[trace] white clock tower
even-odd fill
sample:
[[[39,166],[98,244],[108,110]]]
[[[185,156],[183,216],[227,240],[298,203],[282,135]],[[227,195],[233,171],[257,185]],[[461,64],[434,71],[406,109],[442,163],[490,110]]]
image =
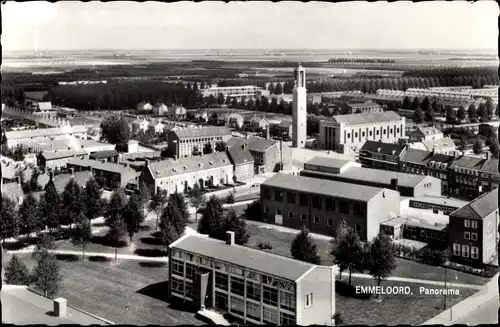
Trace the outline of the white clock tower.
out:
[[[304,148],[306,143],[307,121],[307,113],[306,109],[307,103],[307,97],[305,83],[305,69],[299,64],[294,70],[295,82],[295,86],[293,92],[293,109],[292,146],[298,148]]]

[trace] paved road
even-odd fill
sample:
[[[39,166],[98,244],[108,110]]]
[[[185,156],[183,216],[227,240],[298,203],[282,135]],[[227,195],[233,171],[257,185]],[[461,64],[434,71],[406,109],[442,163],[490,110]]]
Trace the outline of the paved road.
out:
[[[493,298],[485,304],[481,306],[476,310],[468,315],[457,320],[453,321],[452,320],[453,324],[465,324],[471,326],[479,324],[498,324],[498,309],[499,305],[498,302],[498,298]],[[451,316],[450,319],[454,319]]]

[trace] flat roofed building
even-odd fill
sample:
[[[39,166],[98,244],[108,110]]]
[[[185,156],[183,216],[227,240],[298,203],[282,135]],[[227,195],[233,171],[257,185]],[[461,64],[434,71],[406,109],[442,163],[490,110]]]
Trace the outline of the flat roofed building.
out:
[[[353,161],[334,158],[322,157],[318,156],[311,159],[304,164],[304,170],[311,171],[311,172],[330,173],[337,174],[342,173],[352,167],[361,167],[361,164]]]
[[[416,175],[359,167],[346,163],[339,169],[335,169],[336,159],[320,158],[324,162],[313,165],[309,162],[305,165],[304,170],[299,174],[302,176],[325,179],[360,185],[393,189],[398,191],[403,196],[420,196],[429,195],[440,196],[442,193],[441,184],[441,180],[435,177]]]
[[[347,106],[348,109],[350,114],[369,113],[378,113],[383,112],[383,108],[378,104],[370,100],[369,100],[362,103],[348,103]]]
[[[366,141],[380,141],[390,143],[398,142],[399,139],[405,136],[405,118],[392,111],[383,112],[341,115],[333,116],[331,120],[324,120],[320,121],[320,148],[328,150],[333,150],[343,153],[357,153]]]
[[[226,312],[244,321],[245,324],[295,325],[333,325],[332,317],[335,313],[335,281],[336,267],[319,266],[235,244],[233,232],[227,232],[226,242],[210,238],[205,235],[186,235],[171,244],[169,254],[170,297],[200,307]]]
[[[217,97],[220,93],[225,97],[238,98],[245,97],[249,98],[260,97],[263,95],[263,90],[261,87],[250,85],[244,86],[232,86],[224,87],[214,86],[200,90],[204,97],[208,97],[211,95]]]
[[[198,151],[202,151],[207,143],[211,143],[211,148],[215,149],[216,144],[221,141],[226,142],[231,138],[231,131],[225,127],[201,127],[197,128],[186,128],[168,132],[168,147],[173,155],[177,156],[178,158],[189,157],[193,155],[194,148],[197,147]]]
[[[48,128],[33,129],[20,131],[12,131],[4,132],[7,140],[7,144],[9,147],[13,147],[20,143],[25,141],[30,142],[34,142],[50,140],[57,140],[61,138],[66,138],[69,136],[77,136],[86,138],[87,134],[87,126],[73,126],[67,125],[62,127]]]
[[[362,240],[370,240],[378,234],[380,222],[399,212],[400,198],[399,192],[387,189],[308,177],[283,174],[279,173],[261,184],[261,200],[264,220],[271,223],[300,230],[304,225],[312,232],[330,236],[331,233],[342,220],[346,220],[347,224],[356,230]]]
[[[451,260],[468,264],[481,266],[483,264],[491,263],[494,258],[498,255],[497,244],[497,231],[499,222],[498,211],[498,188],[488,193],[482,195],[466,205],[450,214],[449,225],[449,240]]]

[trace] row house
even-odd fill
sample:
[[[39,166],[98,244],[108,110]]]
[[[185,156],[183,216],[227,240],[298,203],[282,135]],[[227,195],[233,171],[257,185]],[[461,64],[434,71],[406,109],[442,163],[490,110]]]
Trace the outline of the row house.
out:
[[[349,114],[371,113],[378,113],[383,112],[383,108],[378,104],[370,100],[369,100],[362,103],[350,103],[346,104],[346,108]]]
[[[455,159],[453,163],[450,166],[450,170],[451,180],[453,181],[452,192],[457,195],[459,195],[473,199],[480,195],[495,189],[499,186],[500,178],[498,171],[498,159],[469,157],[467,156],[462,156]]]
[[[386,143],[374,141],[366,141],[361,148],[359,152],[359,161],[363,167],[380,169],[394,171],[398,172],[401,158],[407,149],[404,145],[392,143]]]
[[[187,193],[197,183],[201,188],[214,187],[221,185],[228,185],[233,183],[234,168],[228,156],[225,152],[216,152],[200,156],[176,159],[170,159],[152,162],[147,161],[139,177],[140,183],[145,185],[155,194],[161,190],[166,190],[168,194],[179,192]]]
[[[254,160],[246,144],[242,144],[241,146],[237,146],[227,147],[227,152],[230,159],[234,167],[234,173],[233,173],[235,180],[240,181],[244,181],[251,180],[254,176],[255,172],[254,165]]]
[[[246,146],[254,160],[255,170],[255,174],[262,174],[277,171],[280,163],[281,163],[281,152],[275,140],[258,138],[256,137],[251,137],[244,139],[233,137],[227,143],[228,147],[237,146]]]
[[[334,230],[343,220],[359,234],[361,240],[365,241],[370,240],[378,234],[381,221],[387,220],[388,217],[395,215],[399,212],[400,198],[399,192],[387,189],[308,177],[282,174],[278,173],[261,184],[261,192],[262,216],[266,222],[299,230],[305,225],[311,232],[330,236]]]
[[[198,151],[202,152],[206,144],[210,143],[212,149],[215,149],[215,147],[218,142],[222,142],[226,143],[231,137],[231,131],[225,127],[201,127],[187,128],[169,131],[168,136],[168,147],[171,153],[178,158],[189,157],[193,155],[193,151],[196,147]]]
[[[337,266],[319,266],[236,244],[234,232],[227,232],[225,242],[202,235],[188,234],[169,245],[169,282],[168,293],[171,300],[193,308],[226,313],[243,321],[244,324],[293,325],[317,325],[334,326],[333,318],[335,314],[335,278]]]
[[[5,132],[5,136],[7,141],[7,146],[10,148],[14,147],[19,144],[27,142],[35,143],[40,142],[48,142],[56,140],[64,139],[68,139],[70,137],[77,137],[85,139],[87,138],[87,127],[83,125],[76,126],[66,125],[61,127],[47,128],[32,129],[28,130],[16,131],[9,131]]]

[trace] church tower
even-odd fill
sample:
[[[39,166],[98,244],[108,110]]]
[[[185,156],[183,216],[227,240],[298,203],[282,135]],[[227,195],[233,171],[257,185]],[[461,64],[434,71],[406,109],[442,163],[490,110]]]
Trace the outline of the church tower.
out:
[[[295,86],[293,92],[293,97],[292,142],[292,146],[298,148],[304,148],[306,143],[307,121],[307,113],[306,109],[307,103],[307,98],[305,80],[305,69],[299,64],[294,70],[295,82]]]

